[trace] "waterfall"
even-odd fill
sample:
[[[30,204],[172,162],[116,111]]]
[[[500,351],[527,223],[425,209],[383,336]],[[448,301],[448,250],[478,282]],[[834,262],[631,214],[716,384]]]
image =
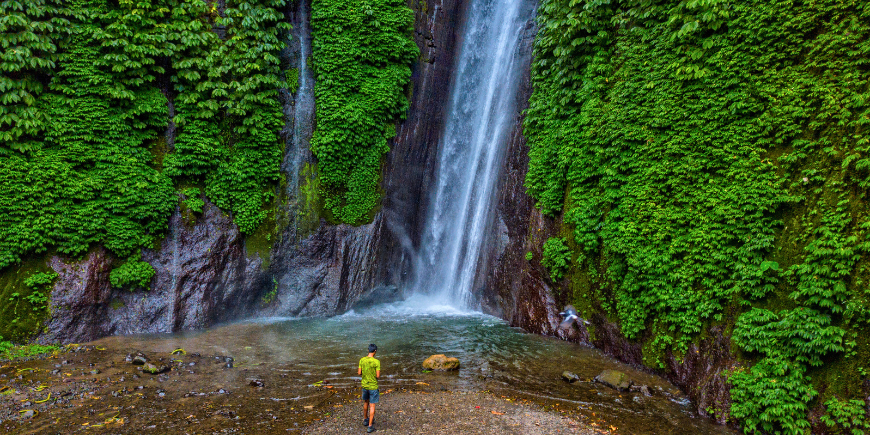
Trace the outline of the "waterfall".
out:
[[[503,164],[504,151],[515,123],[518,81],[524,66],[523,57],[518,55],[518,47],[527,24],[534,14],[534,6],[527,0],[470,0],[444,121],[444,130],[438,150],[438,163],[425,228],[417,258],[412,288],[414,293],[427,294],[454,306],[472,308],[472,287],[479,272],[480,260],[492,222],[495,192]]]
[[[293,24],[293,43],[299,43],[295,49],[295,66],[298,73],[298,87],[294,95],[292,133],[282,167],[287,175],[287,188],[288,201],[293,219],[290,224],[290,228],[295,237],[301,219],[300,214],[304,214],[307,204],[299,203],[305,199],[300,197],[300,178],[306,176],[303,172],[303,165],[311,159],[311,154],[309,150],[309,143],[313,132],[315,107],[313,84],[313,74],[309,65],[309,57],[311,53],[311,34],[309,28],[310,12],[309,14],[310,0],[301,0],[299,4]]]

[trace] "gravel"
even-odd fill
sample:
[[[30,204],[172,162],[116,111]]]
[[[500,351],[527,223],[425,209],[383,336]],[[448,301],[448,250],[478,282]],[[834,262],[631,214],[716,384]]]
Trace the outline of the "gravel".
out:
[[[494,434],[542,435],[557,434],[603,434],[608,432],[598,430],[577,420],[575,416],[566,416],[554,411],[547,411],[533,404],[523,404],[485,392],[395,392],[381,395],[381,400],[376,409],[374,426],[377,433],[388,434]],[[335,405],[327,417],[301,429],[302,434],[340,434],[365,433],[362,414],[362,402]]]

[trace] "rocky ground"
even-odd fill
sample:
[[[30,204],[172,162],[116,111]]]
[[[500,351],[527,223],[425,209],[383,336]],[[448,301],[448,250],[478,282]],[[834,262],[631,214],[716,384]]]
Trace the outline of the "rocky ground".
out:
[[[385,394],[376,409],[374,426],[377,433],[390,434],[506,434],[531,435],[556,434],[594,434],[611,433],[609,429],[605,430],[591,426],[599,424],[578,422],[579,416],[571,416],[559,411],[545,409],[538,405],[484,392],[393,392]],[[314,423],[301,430],[303,434],[348,434],[365,432],[362,419],[362,406],[358,403],[335,405],[331,413],[322,420]]]
[[[293,367],[281,365],[240,366],[229,356],[203,355],[183,350],[169,354],[145,354],[129,349],[111,349],[95,346],[72,346],[61,352],[40,358],[0,362],[0,432],[14,434],[98,433],[103,434],[145,433],[164,434],[217,434],[224,433],[269,434],[287,433],[330,434],[363,433],[360,405],[356,386],[334,386],[321,381],[308,386],[295,375]],[[418,382],[385,391],[376,416],[376,427],[382,433],[406,434],[427,433],[587,434],[614,433],[602,423],[553,405],[486,391],[468,392],[449,391],[441,385]]]

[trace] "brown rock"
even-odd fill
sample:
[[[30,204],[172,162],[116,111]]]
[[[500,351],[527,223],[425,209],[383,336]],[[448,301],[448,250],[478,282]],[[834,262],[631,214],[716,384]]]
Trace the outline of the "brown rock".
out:
[[[442,354],[434,355],[427,358],[422,364],[424,369],[436,371],[447,371],[458,370],[460,366],[460,363],[458,359],[453,357],[448,357]]]
[[[633,382],[631,380],[625,373],[614,370],[608,370],[603,371],[594,379],[595,381],[620,391],[627,391],[631,386]]]

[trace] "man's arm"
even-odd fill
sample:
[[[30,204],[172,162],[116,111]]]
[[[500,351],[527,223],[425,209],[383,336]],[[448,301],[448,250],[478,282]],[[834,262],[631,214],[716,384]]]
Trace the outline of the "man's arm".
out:
[[[376,373],[376,378],[379,378],[380,376],[380,370],[377,370]]]
[[[362,371],[361,367],[358,367],[358,375],[361,375],[361,371]]]

